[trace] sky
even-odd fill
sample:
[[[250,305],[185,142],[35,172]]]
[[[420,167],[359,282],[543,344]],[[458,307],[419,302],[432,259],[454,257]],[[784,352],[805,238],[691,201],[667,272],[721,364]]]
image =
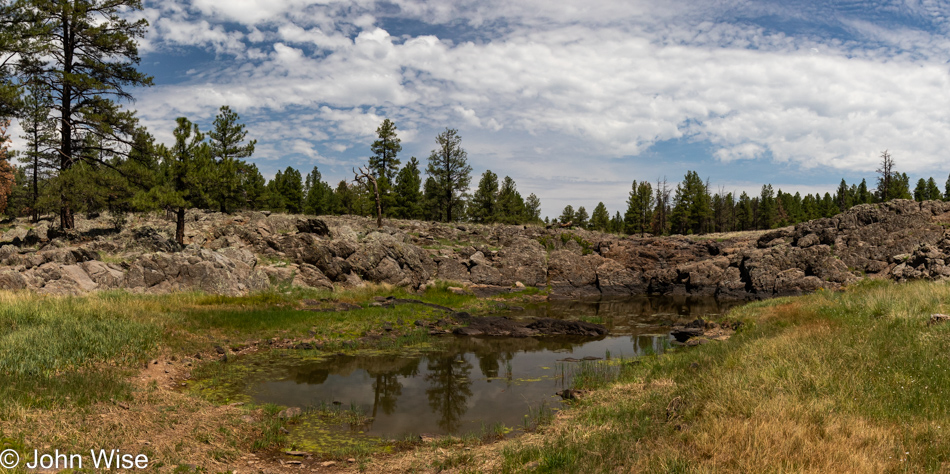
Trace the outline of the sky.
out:
[[[154,76],[154,87],[133,91],[139,118],[161,142],[171,143],[175,117],[185,116],[207,129],[222,104],[238,112],[258,146],[252,160],[267,178],[290,165],[305,174],[316,166],[330,184],[352,177],[351,169],[366,164],[376,129],[385,117],[395,121],[403,145],[402,162],[414,155],[425,165],[440,130],[458,128],[473,171],[473,188],[485,169],[514,178],[523,197],[534,192],[542,202],[542,215],[557,216],[566,204],[591,210],[602,200],[611,212],[622,211],[633,180],[680,182],[688,169],[709,180],[713,190],[755,192],[766,182],[787,192],[833,192],[842,178],[853,184],[866,177],[872,188],[881,152],[888,149],[900,170],[915,179],[933,176],[942,188],[950,170],[950,2],[943,0],[702,0],[518,0],[146,0],[143,14],[151,26],[140,46],[141,70]]]

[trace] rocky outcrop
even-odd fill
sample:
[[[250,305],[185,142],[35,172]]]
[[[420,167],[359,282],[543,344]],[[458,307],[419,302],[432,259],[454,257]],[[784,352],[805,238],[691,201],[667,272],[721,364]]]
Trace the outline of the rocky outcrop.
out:
[[[26,289],[49,293],[75,293],[120,288],[136,292],[165,292],[190,290],[238,295],[277,284],[326,289],[359,286],[369,282],[420,289],[442,279],[477,288],[516,290],[525,286],[550,287],[552,297],[575,298],[645,294],[711,295],[729,298],[759,298],[806,293],[822,288],[835,289],[867,277],[900,280],[950,278],[950,203],[894,201],[883,204],[858,206],[837,216],[770,231],[692,237],[636,238],[571,229],[546,229],[535,226],[496,226],[385,220],[383,229],[376,229],[375,220],[353,216],[313,217],[246,212],[233,215],[191,210],[186,217],[186,246],[174,243],[174,223],[154,215],[133,216],[121,233],[110,228],[108,217],[79,221],[78,228],[65,233],[45,222],[33,225],[18,221],[0,235],[0,289]]]

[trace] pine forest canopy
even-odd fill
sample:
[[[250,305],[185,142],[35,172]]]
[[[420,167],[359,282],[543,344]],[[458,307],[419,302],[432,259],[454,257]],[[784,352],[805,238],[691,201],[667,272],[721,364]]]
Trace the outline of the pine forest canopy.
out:
[[[364,179],[328,184],[316,166],[305,175],[289,166],[267,181],[251,160],[257,140],[249,139],[238,114],[225,104],[206,133],[185,117],[178,118],[172,145],[158,144],[126,106],[134,88],[151,86],[152,79],[139,71],[138,41],[144,37],[148,25],[144,19],[130,19],[143,9],[139,0],[0,0],[0,119],[17,119],[25,146],[16,157],[6,149],[7,136],[0,136],[0,207],[10,216],[30,216],[33,221],[55,212],[63,229],[74,227],[74,212],[110,211],[118,228],[128,211],[163,209],[176,215],[176,238],[184,243],[184,211],[190,208],[216,209],[224,212],[245,209],[314,214],[352,214],[376,217],[511,224],[540,224],[540,201],[536,195],[521,196],[514,179],[486,170],[471,191],[472,169],[458,129],[447,128],[438,134],[424,170],[418,158],[401,159],[402,146],[397,124],[386,117],[378,127],[365,168]],[[664,181],[632,181],[625,211],[612,214],[601,201],[588,213],[586,206],[567,206],[556,221],[566,225],[627,234],[703,233],[772,228],[836,214],[856,205],[898,199],[950,199],[950,177],[941,192],[935,178],[919,179],[911,192],[909,175],[897,171],[893,155],[883,151],[875,188],[841,182],[833,194],[793,195],[765,184],[758,195],[717,192],[693,170],[675,187]]]

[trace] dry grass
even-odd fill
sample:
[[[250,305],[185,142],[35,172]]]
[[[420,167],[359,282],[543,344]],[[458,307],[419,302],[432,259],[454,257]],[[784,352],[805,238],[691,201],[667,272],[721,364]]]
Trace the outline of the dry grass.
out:
[[[747,324],[732,340],[645,359],[636,371],[623,373],[615,384],[584,399],[541,432],[469,451],[424,449],[379,461],[368,469],[384,472],[421,472],[448,464],[447,472],[890,472],[945,471],[950,464],[950,396],[950,356],[945,349],[950,341],[950,325],[926,326],[930,313],[949,311],[950,287],[945,283],[892,284],[884,282],[868,282],[843,293],[820,292],[810,296],[749,304],[732,314]]]

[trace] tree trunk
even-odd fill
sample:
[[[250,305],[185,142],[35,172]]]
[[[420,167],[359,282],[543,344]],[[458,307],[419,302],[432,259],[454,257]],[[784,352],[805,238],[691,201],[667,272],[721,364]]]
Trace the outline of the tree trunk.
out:
[[[377,228],[382,228],[381,217],[381,204],[378,184],[376,179],[370,177],[373,183],[375,194],[375,198],[377,213]]]
[[[184,242],[185,220],[185,207],[179,207],[177,211],[176,222],[176,241],[179,245],[184,246]]]

